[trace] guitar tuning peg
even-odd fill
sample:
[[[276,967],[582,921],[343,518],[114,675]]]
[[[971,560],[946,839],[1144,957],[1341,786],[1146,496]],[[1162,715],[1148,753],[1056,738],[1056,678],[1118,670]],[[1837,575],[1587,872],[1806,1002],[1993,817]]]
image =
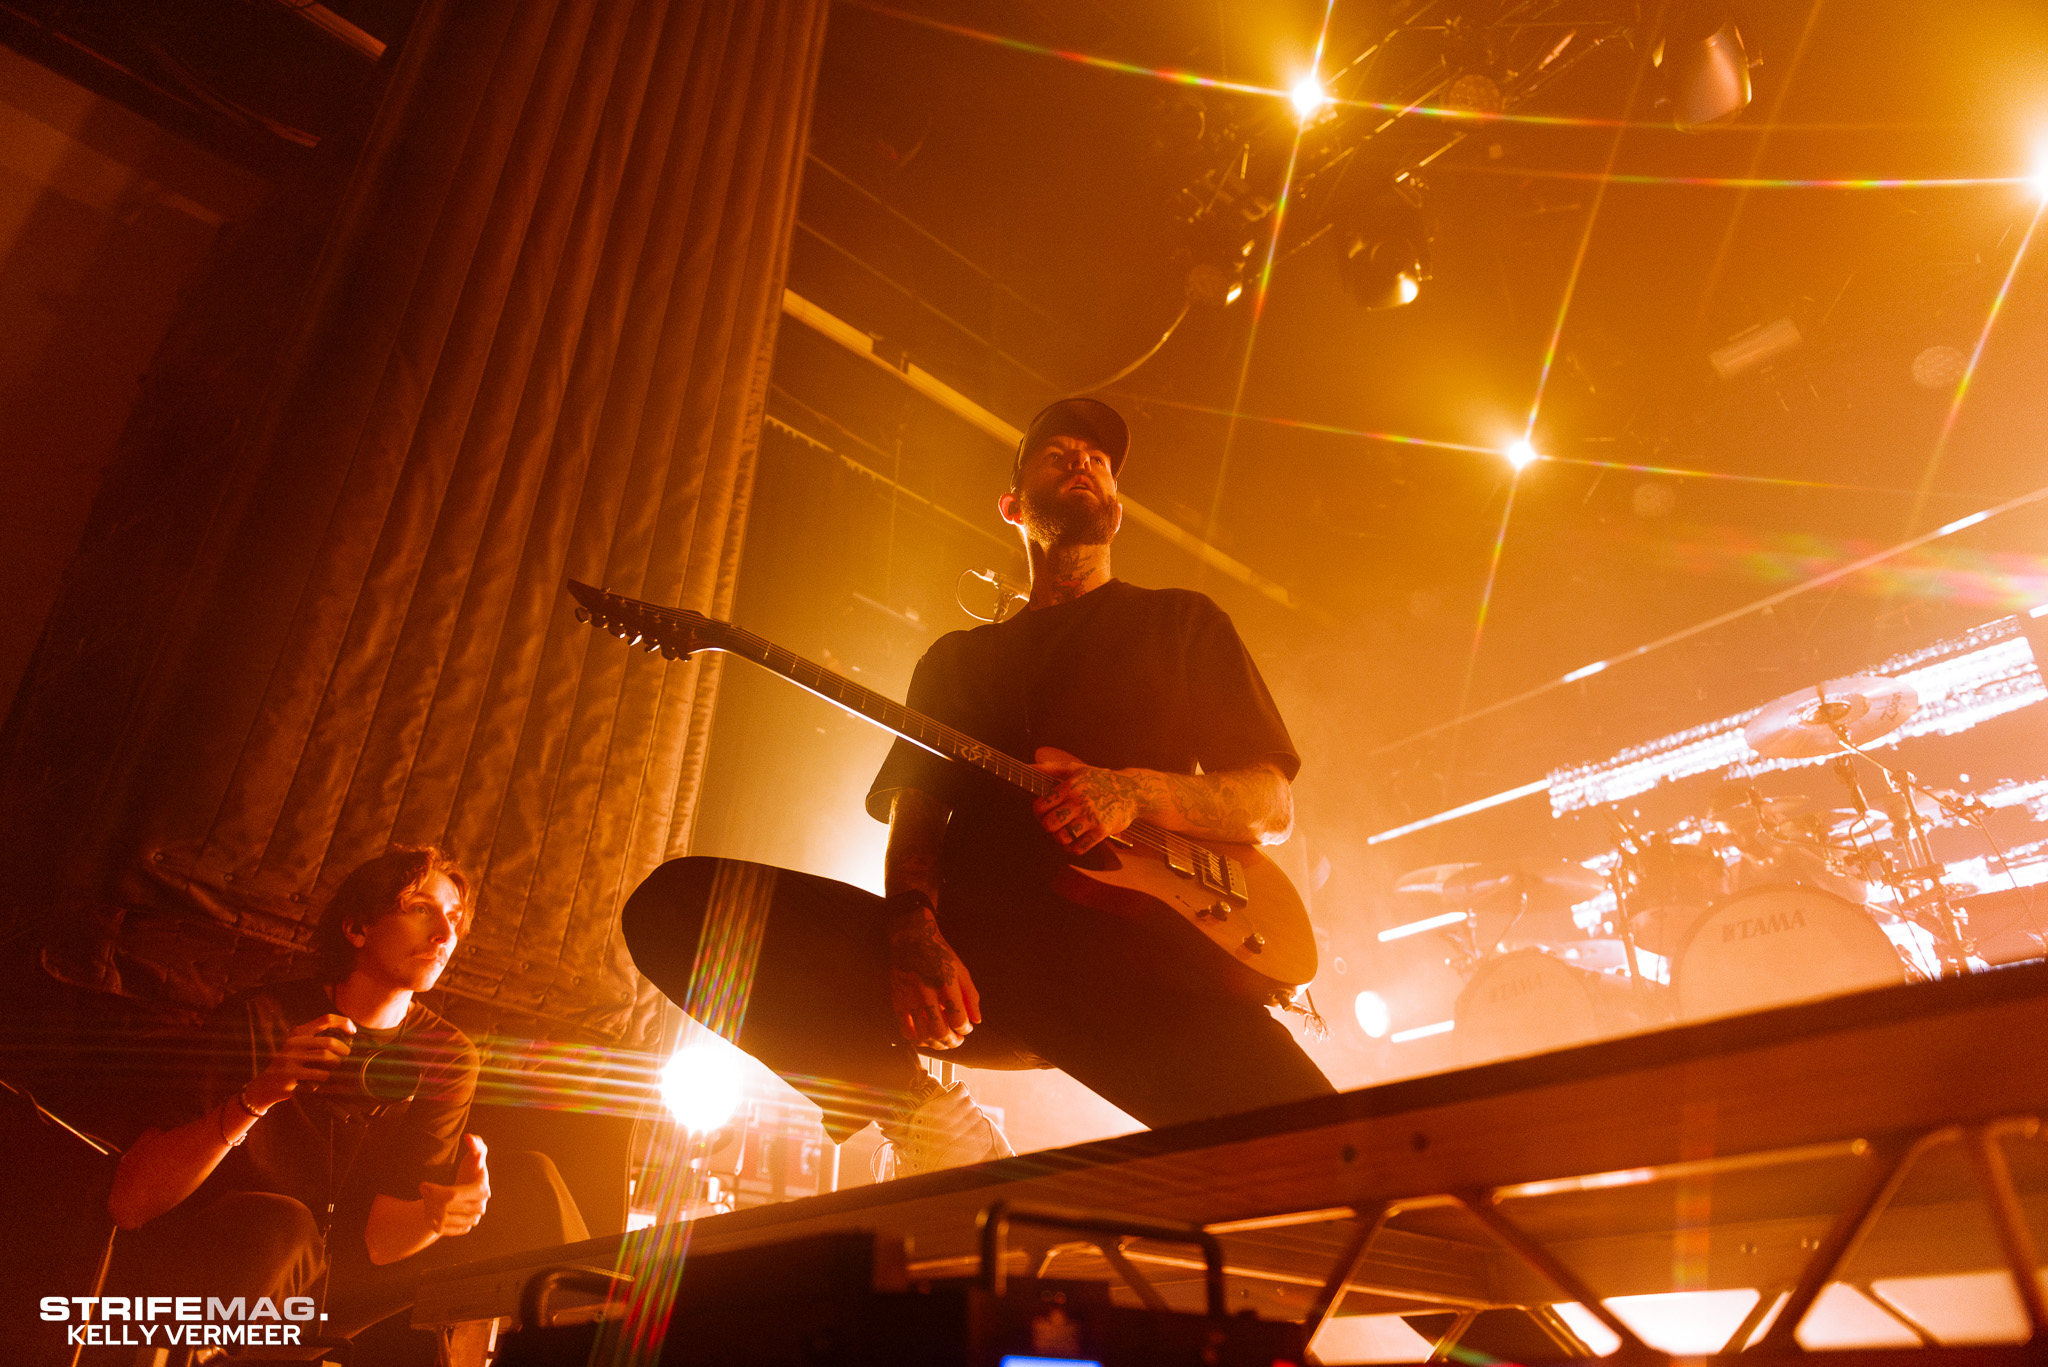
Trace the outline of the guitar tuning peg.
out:
[[[661,644],[655,640],[647,640],[642,648],[649,653],[656,653],[662,649]]]
[[[671,661],[677,660],[678,656],[677,652],[674,647],[665,645],[659,648],[664,659]]]
[[[629,646],[636,646],[641,644],[644,638],[640,632],[635,631],[621,630],[621,639],[625,640]]]
[[[592,620],[592,614],[589,609],[580,606],[575,609],[575,617],[581,623],[589,624]]]

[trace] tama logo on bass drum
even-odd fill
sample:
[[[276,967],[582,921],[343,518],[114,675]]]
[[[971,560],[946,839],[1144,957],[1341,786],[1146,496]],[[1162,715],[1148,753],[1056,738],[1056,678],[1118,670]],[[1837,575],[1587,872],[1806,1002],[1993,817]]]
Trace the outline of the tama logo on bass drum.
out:
[[[1539,991],[1543,988],[1543,975],[1539,973],[1529,973],[1493,987],[1486,994],[1486,1000],[1491,1003],[1512,1001]]]
[[[1722,926],[1722,942],[1726,943],[1805,928],[1807,924],[1803,910],[1795,908],[1788,911],[1774,911],[1762,916],[1732,921]]]

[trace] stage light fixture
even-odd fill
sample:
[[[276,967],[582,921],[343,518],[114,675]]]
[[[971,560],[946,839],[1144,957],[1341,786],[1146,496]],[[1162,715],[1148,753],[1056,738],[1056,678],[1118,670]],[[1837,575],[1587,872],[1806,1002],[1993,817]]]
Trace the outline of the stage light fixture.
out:
[[[1783,317],[1750,328],[1711,353],[1708,359],[1715,372],[1724,380],[1732,380],[1771,363],[1803,345],[1803,334],[1791,317]]]
[[[1373,311],[1405,306],[1419,297],[1422,283],[1430,279],[1430,237],[1418,187],[1412,182],[1391,182],[1353,215],[1340,239],[1339,274],[1347,290],[1359,304]]]
[[[1674,124],[1681,129],[1693,129],[1732,119],[1751,103],[1750,61],[1733,18],[1721,4],[1700,2],[1675,6],[1653,50],[1652,59],[1664,82],[1664,98]]]
[[[1539,454],[1526,437],[1512,442],[1502,453],[1513,469],[1518,473],[1539,458]]]
[[[1391,1030],[1391,1011],[1388,1003],[1379,993],[1369,990],[1358,993],[1354,1002],[1354,1013],[1361,1028],[1369,1038],[1384,1039]]]
[[[1198,260],[1189,270],[1184,282],[1185,296],[1191,304],[1207,308],[1221,308],[1235,302],[1243,293],[1244,263],[1223,258]]]
[[[1311,71],[1302,75],[1289,90],[1289,99],[1295,111],[1297,122],[1304,128],[1316,122],[1328,111],[1331,101],[1317,74]]]
[[[740,1064],[735,1048],[714,1036],[703,1035],[678,1050],[660,1070],[659,1093],[669,1112],[684,1129],[696,1134],[709,1134],[731,1119],[741,1104],[744,1087]]]
[[[1498,81],[1487,72],[1465,71],[1449,83],[1442,97],[1443,107],[1463,113],[1492,116],[1500,114],[1504,108],[1504,94]]]

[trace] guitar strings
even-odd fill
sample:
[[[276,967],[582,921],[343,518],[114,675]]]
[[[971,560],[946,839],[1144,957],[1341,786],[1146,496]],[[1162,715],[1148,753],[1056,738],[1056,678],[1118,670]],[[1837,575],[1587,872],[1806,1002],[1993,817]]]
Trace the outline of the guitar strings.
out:
[[[1040,797],[1058,788],[1059,780],[944,723],[922,716],[760,636],[730,623],[720,623],[733,639],[758,651],[758,661],[831,698],[834,702],[897,731],[917,731],[914,739],[946,742],[971,762]],[[1121,833],[1130,844],[1146,847],[1166,857],[1170,865],[1179,862],[1198,868],[1200,857],[1210,852],[1189,838],[1138,821]],[[827,685],[849,685],[880,705],[883,715],[877,716],[841,695],[839,688]],[[655,613],[675,629],[692,630],[691,624],[669,609],[656,609]],[[809,681],[798,676],[807,671],[812,677]]]

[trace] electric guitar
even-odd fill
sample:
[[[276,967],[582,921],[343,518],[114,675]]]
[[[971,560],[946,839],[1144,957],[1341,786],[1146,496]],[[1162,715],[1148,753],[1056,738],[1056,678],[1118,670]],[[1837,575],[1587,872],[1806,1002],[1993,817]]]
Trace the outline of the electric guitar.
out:
[[[1316,975],[1318,956],[1312,927],[1298,894],[1281,870],[1253,845],[1195,839],[1139,821],[1089,852],[1054,881],[1054,890],[1071,901],[1109,912],[1136,914],[1161,906],[1181,917],[1232,959],[1276,986],[1275,997],[1284,1001]],[[983,770],[1037,797],[1053,792],[1061,780],[731,624],[692,611],[658,606],[570,580],[567,587],[579,605],[577,619],[672,661],[701,651],[722,651],[745,658],[939,756]]]

